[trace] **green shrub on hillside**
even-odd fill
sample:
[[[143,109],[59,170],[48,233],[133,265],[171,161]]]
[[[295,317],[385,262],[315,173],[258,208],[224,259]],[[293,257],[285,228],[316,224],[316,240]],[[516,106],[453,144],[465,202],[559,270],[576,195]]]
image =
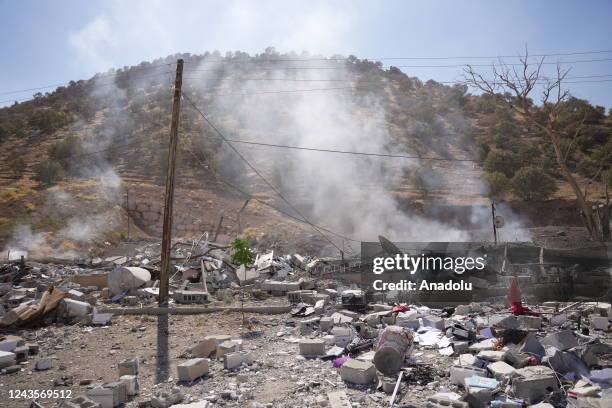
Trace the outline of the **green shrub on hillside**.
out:
[[[511,179],[520,166],[520,158],[515,154],[508,151],[501,151],[490,151],[487,155],[484,164],[485,169],[490,173],[499,172],[503,173],[507,177]]]
[[[498,199],[503,198],[506,194],[510,192],[512,188],[512,183],[502,172],[496,171],[497,172],[487,173],[485,177],[488,183],[489,189],[489,197]]]
[[[550,198],[557,188],[554,180],[541,169],[533,166],[527,166],[518,170],[512,179],[512,184],[514,193],[523,200],[528,201],[546,200],[546,199]]]
[[[34,167],[35,179],[45,186],[49,186],[53,185],[62,178],[64,174],[63,170],[61,166],[58,162],[50,161],[43,161]]]

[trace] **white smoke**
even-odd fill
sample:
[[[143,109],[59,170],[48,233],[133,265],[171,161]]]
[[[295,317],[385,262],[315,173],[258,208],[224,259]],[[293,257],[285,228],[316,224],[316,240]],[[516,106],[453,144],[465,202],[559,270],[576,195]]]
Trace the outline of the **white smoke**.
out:
[[[344,62],[336,63],[323,61],[287,63],[258,77],[281,79],[281,81],[241,80],[246,74],[234,70],[231,63],[215,69],[205,60],[196,71],[210,74],[200,74],[201,95],[206,95],[205,85],[222,71],[224,78],[217,84],[227,94],[217,96],[210,111],[223,113],[231,118],[231,122],[222,127],[229,137],[306,147],[377,153],[411,154],[405,147],[394,142],[387,128],[383,95],[371,92],[361,93],[357,90],[340,90],[261,94],[264,90],[283,90],[339,87],[334,81],[355,78],[355,73],[344,68]],[[412,241],[465,241],[470,236],[461,230],[439,222],[403,212],[390,188],[399,186],[406,171],[418,167],[419,162],[412,160],[266,148],[236,144],[239,150],[266,173],[286,195],[314,221],[361,240],[375,240],[381,234],[395,240]],[[337,69],[295,70],[290,68],[297,66],[332,66]],[[356,83],[341,82],[343,88]],[[252,182],[263,186],[260,180],[252,178]],[[232,96],[233,89],[240,89],[238,95]],[[249,78],[258,76],[250,71]]]

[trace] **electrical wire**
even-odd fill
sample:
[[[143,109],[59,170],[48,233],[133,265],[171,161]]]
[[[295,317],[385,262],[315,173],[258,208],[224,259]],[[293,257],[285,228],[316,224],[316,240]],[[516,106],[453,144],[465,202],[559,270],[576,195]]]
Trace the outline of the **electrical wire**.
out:
[[[181,92],[186,101],[197,111],[204,120],[227,145],[237,154],[240,159],[244,161],[247,166],[259,176],[265,184],[273,190],[285,203],[326,240],[342,254],[343,250],[335,244],[332,240],[313,224],[309,221],[307,217],[288,200],[272,183],[267,180],[259,170],[255,167],[234,147],[232,143],[228,141],[224,134],[212,123],[189,97],[183,92]]]
[[[369,156],[392,158],[417,159],[422,160],[442,161],[465,162],[475,162],[478,160],[470,159],[459,159],[428,157],[405,155],[401,154],[381,153],[361,152],[322,148],[317,148],[297,146],[277,144],[253,141],[234,139],[226,139],[233,143],[263,146],[266,147],[283,148],[287,149],[311,151],[318,152],[342,154],[352,155]]]
[[[245,197],[264,205],[290,218],[301,223],[308,224],[308,222],[293,215],[259,198],[222,178],[212,167],[207,167],[191,149],[186,150],[193,156],[199,166],[206,170],[210,170],[216,175],[218,180],[225,185],[241,194]],[[361,241],[338,233],[320,225],[315,224],[318,228],[342,239],[354,242],[361,242]]]

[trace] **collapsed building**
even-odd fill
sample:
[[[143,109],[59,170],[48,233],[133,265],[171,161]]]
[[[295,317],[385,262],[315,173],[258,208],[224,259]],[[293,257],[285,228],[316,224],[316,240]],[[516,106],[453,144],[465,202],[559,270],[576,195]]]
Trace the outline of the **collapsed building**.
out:
[[[258,254],[252,266],[232,265],[229,245],[200,240],[174,243],[172,257],[175,264],[170,280],[170,307],[158,309],[159,283],[158,243],[141,246],[135,254],[71,261],[45,260],[41,262],[24,258],[0,265],[1,314],[0,369],[5,378],[55,370],[54,349],[37,341],[37,329],[57,326],[103,330],[130,316],[243,312],[241,332],[210,333],[204,328],[196,332],[197,340],[180,352],[180,358],[170,363],[173,374],[155,382],[162,384],[145,392],[141,384],[154,380],[144,377],[142,352],[135,348],[131,357],[116,362],[115,377],[87,381],[62,378],[54,381],[54,387],[74,387],[79,392],[59,402],[45,397],[31,398],[33,406],[93,407],[113,408],[119,406],[202,408],[220,406],[328,406],[335,408],[354,406],[499,407],[612,407],[612,315],[609,253],[596,248],[577,251],[551,250],[525,244],[477,245],[468,249],[488,256],[487,268],[463,278],[473,283],[474,289],[468,293],[414,293],[398,291],[376,292],[363,280],[370,267],[363,259],[324,259],[296,254],[277,256],[273,251]],[[291,391],[269,403],[259,402],[253,393],[258,381],[253,374],[262,373],[269,377],[296,375]],[[446,256],[459,250],[437,244],[417,250]],[[451,274],[432,275],[430,271],[420,271],[434,281],[455,277]],[[247,330],[260,319],[270,322],[260,331]],[[157,347],[169,335],[158,328]],[[383,241],[380,249],[389,253],[397,250]],[[202,386],[204,395],[190,392],[193,386]],[[507,308],[518,300],[521,308]],[[288,396],[299,395],[299,404]]]

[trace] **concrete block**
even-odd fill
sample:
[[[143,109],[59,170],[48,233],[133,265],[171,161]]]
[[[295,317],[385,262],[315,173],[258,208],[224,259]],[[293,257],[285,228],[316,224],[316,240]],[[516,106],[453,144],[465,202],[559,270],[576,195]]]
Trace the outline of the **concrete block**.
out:
[[[104,384],[104,387],[113,390],[114,402],[114,406],[121,405],[128,401],[127,386],[125,383],[118,381],[108,383]]]
[[[323,331],[327,332],[331,330],[334,325],[333,319],[330,317],[322,317],[319,322],[319,327],[321,331]]]
[[[508,329],[519,329],[519,323],[515,315],[508,314],[501,314],[497,315],[490,315],[489,320],[490,325],[497,328]]]
[[[209,335],[205,336],[203,340],[191,349],[191,353],[192,353],[194,357],[203,357],[207,358],[216,356],[217,349],[220,344],[231,339],[231,335]],[[210,351],[210,347],[214,344],[214,349]]]
[[[608,303],[604,303],[598,302],[596,307],[599,312],[601,316],[606,316],[610,318],[612,318],[612,304]]]
[[[300,335],[306,335],[312,333],[316,328],[319,322],[319,317],[299,321],[298,326]]]
[[[29,355],[35,355],[39,353],[40,347],[37,343],[26,343],[25,346],[27,346],[29,351]]]
[[[139,368],[139,358],[132,358],[121,361],[118,365],[118,376],[129,375],[137,375]]]
[[[236,340],[226,340],[218,345],[216,355],[217,358],[220,359],[227,353],[240,351],[242,349],[241,344],[241,342],[237,342]]]
[[[461,315],[463,316],[468,315],[471,311],[471,309],[469,305],[460,305],[456,306],[454,314],[457,315]]]
[[[218,345],[216,339],[207,338],[200,342],[195,346],[191,350],[191,354],[195,357],[204,358],[208,358],[214,353],[215,355]]]
[[[355,320],[353,317],[348,316],[343,313],[336,312],[331,315],[332,321],[333,319],[334,324],[338,324],[349,323]]]
[[[467,341],[463,341],[453,340],[451,344],[452,347],[454,351],[454,354],[457,355],[464,353],[469,350],[469,342]]]
[[[138,394],[139,389],[139,385],[138,381],[137,376],[133,375],[124,375],[119,378],[119,382],[120,381],[126,384],[127,392],[128,396],[133,396]]]
[[[81,395],[70,399],[71,400],[63,400],[60,405],[60,408],[101,408],[101,405],[95,401],[83,395]]]
[[[71,299],[66,298],[62,300],[62,301],[69,317],[83,317],[87,315],[92,312],[92,307],[89,303]]]
[[[593,328],[597,330],[609,331],[610,329],[610,321],[608,317],[599,316],[595,315],[590,315],[589,318],[592,329]]]
[[[204,358],[194,358],[182,363],[177,366],[177,374],[180,381],[185,381],[187,382],[192,381],[205,375],[208,373],[208,360]]]
[[[483,377],[487,377],[487,373],[486,370],[474,367],[454,365],[450,367],[450,382],[457,385],[463,386],[465,379],[474,375]]]
[[[21,337],[9,335],[4,338],[4,340],[0,341],[0,351],[8,352],[12,352],[16,349],[14,348],[25,345],[25,341]]]
[[[113,389],[108,388],[99,386],[88,390],[87,393],[87,397],[92,400],[99,404],[101,408],[113,408],[118,405],[118,397]]]
[[[542,318],[537,316],[533,316],[521,315],[517,317],[520,327],[525,329],[529,329],[540,330],[541,328],[542,322]]]
[[[239,367],[243,364],[250,364],[254,361],[251,353],[246,351],[240,351],[236,352],[228,353],[224,356],[224,368],[229,370],[233,370]]]
[[[484,408],[489,407],[489,404],[493,398],[493,390],[488,388],[484,388],[468,386],[466,389],[467,392],[466,401],[469,405],[470,408]]]
[[[427,397],[427,402],[425,406],[427,408],[469,408],[469,404],[467,402],[455,400],[452,400],[446,397],[434,396]]]
[[[20,346],[15,348],[14,351],[13,351],[16,357],[17,362],[23,362],[27,360],[29,353],[29,347],[25,346]]]
[[[578,346],[578,340],[574,332],[570,329],[550,334],[543,339],[542,338],[541,344],[544,346],[551,346],[563,351],[565,351],[571,348]]]
[[[320,339],[300,339],[299,344],[299,353],[304,356],[311,357],[319,356],[325,354],[325,341]]]
[[[505,351],[487,350],[482,350],[484,351],[480,351],[477,355],[478,358],[488,361],[502,361],[504,358],[506,353]]]
[[[456,361],[455,364],[461,366],[473,366],[476,362],[476,358],[474,355],[467,353],[463,354],[462,353]]]
[[[348,359],[342,366],[340,370],[340,375],[343,381],[356,384],[368,384],[372,382],[376,376],[376,367],[371,363],[352,359]]]
[[[35,364],[35,369],[40,371],[47,370],[51,368],[52,368],[52,359],[50,358],[42,358],[44,359],[39,359]]]
[[[445,326],[445,321],[443,318],[436,316],[432,316],[428,315],[428,316],[423,317],[422,322],[423,320],[423,326],[435,328],[439,330],[444,330]]]
[[[355,336],[353,330],[349,327],[340,326],[336,326],[331,329],[330,334],[334,336],[334,345],[341,347],[346,347],[352,341]]]
[[[488,365],[487,368],[496,379],[501,381],[506,378],[511,376],[515,372],[515,368],[505,362],[501,361],[497,361]]]
[[[16,356],[14,353],[6,351],[0,351],[0,369],[12,366],[16,364]]]
[[[512,377],[512,390],[515,396],[524,400],[529,403],[534,402],[542,398],[550,392],[558,390],[558,384],[554,374],[553,370],[545,366],[531,366],[516,370]]]

